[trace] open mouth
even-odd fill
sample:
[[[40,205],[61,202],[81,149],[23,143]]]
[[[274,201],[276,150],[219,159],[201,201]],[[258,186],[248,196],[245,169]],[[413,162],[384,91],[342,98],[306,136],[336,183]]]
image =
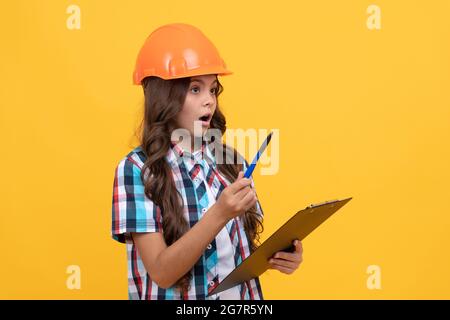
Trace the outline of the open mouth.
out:
[[[210,121],[212,116],[210,115],[205,115],[201,117],[200,116],[199,120],[204,122],[208,122]]]

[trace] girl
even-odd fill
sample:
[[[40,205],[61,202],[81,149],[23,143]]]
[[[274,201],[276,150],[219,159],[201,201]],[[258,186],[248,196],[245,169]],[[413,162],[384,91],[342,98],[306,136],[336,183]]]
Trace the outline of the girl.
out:
[[[178,23],[163,26],[155,30],[147,39],[138,56],[134,76],[134,83],[142,86],[145,99],[145,108],[140,145],[121,160],[115,171],[112,210],[112,238],[127,245],[129,299],[264,299],[258,277],[214,295],[207,296],[228,274],[257,248],[262,230],[263,211],[255,193],[253,179],[242,178],[248,164],[234,149],[216,140],[214,144],[207,142],[206,137],[209,129],[219,130],[223,134],[226,129],[226,120],[219,107],[217,99],[223,89],[217,76],[231,74],[214,46],[201,31],[190,25]],[[290,275],[302,262],[302,244],[296,240],[294,253],[278,252],[270,262],[271,268]],[[178,129],[188,133],[187,139],[178,139],[174,133]],[[231,155],[232,161],[217,161],[217,153],[228,159]]]

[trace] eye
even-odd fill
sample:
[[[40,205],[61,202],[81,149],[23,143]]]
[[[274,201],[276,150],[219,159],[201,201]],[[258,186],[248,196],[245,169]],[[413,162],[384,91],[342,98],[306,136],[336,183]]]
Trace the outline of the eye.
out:
[[[199,87],[195,86],[191,88],[191,91],[195,89],[199,89]],[[195,92],[194,91],[194,93],[195,93]]]
[[[213,94],[217,94],[217,92],[218,88],[216,87],[212,89],[211,89]]]

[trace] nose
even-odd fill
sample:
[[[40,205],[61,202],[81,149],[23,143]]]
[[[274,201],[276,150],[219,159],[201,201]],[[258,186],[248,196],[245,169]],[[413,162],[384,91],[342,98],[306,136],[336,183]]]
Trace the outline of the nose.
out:
[[[212,108],[214,105],[214,96],[209,93],[208,93],[204,101],[203,106],[206,107]]]

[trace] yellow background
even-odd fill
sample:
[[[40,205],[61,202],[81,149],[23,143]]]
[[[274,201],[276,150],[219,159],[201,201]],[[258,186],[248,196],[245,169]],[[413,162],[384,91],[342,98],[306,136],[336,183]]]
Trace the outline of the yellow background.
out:
[[[265,299],[342,299],[450,298],[450,204],[449,200],[450,160],[450,1],[193,1],[30,1],[4,2],[0,15],[1,48],[0,71],[1,190],[0,212],[0,299],[128,299],[125,247],[110,239],[111,200],[114,169],[118,162],[137,142],[133,135],[142,114],[142,88],[131,85],[131,75],[138,50],[150,32],[164,23],[183,22],[196,25],[214,42],[234,75],[221,78],[225,90],[220,101],[230,128],[280,129],[280,168],[277,175],[263,177],[258,169],[253,176],[265,214],[264,240],[296,211],[311,203],[350,196],[354,199],[304,241],[304,262],[295,274],[288,276],[275,271],[266,272],[261,278]],[[66,267],[79,264],[81,271],[81,290],[69,290],[66,286]],[[371,3],[381,7],[381,30],[368,30],[366,9]],[[81,30],[68,30],[66,8],[73,3],[81,8]],[[366,285],[368,265],[378,265],[381,269],[381,290],[369,290]]]

